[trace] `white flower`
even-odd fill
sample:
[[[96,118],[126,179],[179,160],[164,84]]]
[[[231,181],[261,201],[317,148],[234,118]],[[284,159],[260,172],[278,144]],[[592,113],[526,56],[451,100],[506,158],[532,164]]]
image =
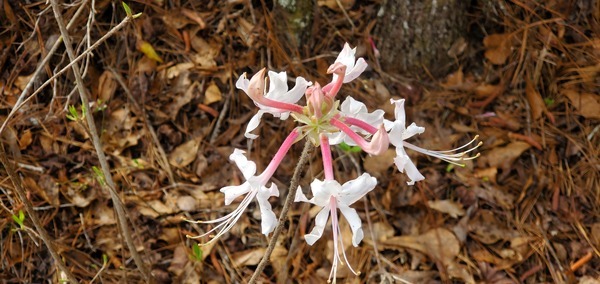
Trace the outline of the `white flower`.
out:
[[[414,164],[407,155],[404,149],[404,140],[405,140],[417,134],[421,134],[425,131],[425,127],[420,127],[413,123],[407,128],[406,127],[404,105],[405,99],[394,100],[392,98],[390,103],[395,104],[395,121],[386,123],[386,126],[390,128],[389,137],[390,143],[396,147],[396,157],[394,158],[394,162],[400,172],[406,172],[406,173],[410,180],[407,185],[412,185],[417,181],[423,180],[424,176],[420,173]]]
[[[268,74],[270,83],[269,85],[269,89],[265,95],[264,93],[264,97],[275,104],[272,106],[266,106],[254,100],[255,104],[259,107],[259,111],[252,117],[247,126],[245,133],[246,138],[254,139],[258,137],[257,135],[250,133],[252,131],[257,128],[264,113],[269,113],[276,117],[278,117],[282,120],[286,120],[290,114],[290,109],[278,108],[277,105],[294,104],[303,96],[306,90],[312,83],[307,81],[302,77],[296,77],[296,85],[290,91],[288,89],[286,72],[277,73],[269,70]],[[254,99],[253,95],[249,89],[251,81],[246,78],[246,74],[244,72],[239,78],[236,83],[236,87],[244,91],[250,97]],[[256,80],[263,80],[261,72],[260,72],[255,75],[260,77]]]
[[[223,187],[220,191],[225,194],[225,205],[230,205],[238,196],[246,195],[237,208],[232,212],[218,219],[207,221],[198,221],[198,223],[209,223],[207,224],[220,223],[208,232],[195,238],[199,238],[209,234],[214,231],[219,230],[209,243],[214,241],[231,229],[239,219],[251,201],[256,197],[261,213],[261,223],[262,233],[266,235],[273,231],[277,223],[277,219],[268,200],[272,196],[279,197],[279,192],[277,186],[272,183],[268,189],[265,185],[269,181],[261,176],[255,176],[256,170],[256,166],[254,162],[248,160],[243,154],[246,153],[242,150],[236,149],[230,156],[230,160],[234,161],[246,180],[243,184],[236,186],[229,186]]]
[[[343,118],[351,118],[359,120],[371,126],[375,129],[378,129],[383,122],[384,111],[379,109],[378,109],[371,113],[369,113],[365,104],[352,98],[351,96],[348,96],[340,106],[340,111],[343,115]],[[329,135],[331,145],[335,145],[344,142],[351,146],[355,146],[357,144],[340,130],[339,132],[333,133]],[[356,132],[365,135],[370,135],[370,132],[360,127],[352,125],[350,128]]]
[[[325,180],[323,181],[316,179],[311,183],[311,190],[314,196],[309,201],[299,188],[296,195],[295,202],[308,202],[323,208],[315,217],[315,225],[311,232],[305,235],[305,240],[309,245],[313,245],[322,235],[330,214],[332,215],[332,228],[334,247],[334,256],[332,268],[329,278],[334,277],[337,270],[338,263],[342,261],[339,254],[340,249],[346,263],[348,262],[342,240],[338,221],[337,210],[338,208],[349,224],[353,234],[352,243],[355,248],[361,242],[364,236],[361,225],[361,221],[355,209],[348,207],[363,197],[370,191],[374,189],[377,183],[376,179],[367,173],[363,173],[360,177],[340,185],[336,180]],[[348,264],[348,268],[355,274],[357,273]],[[339,244],[342,248],[337,248]]]
[[[470,157],[465,157],[466,154],[476,149],[484,143],[478,142],[476,145],[461,152],[458,151],[466,148],[477,140],[479,136],[476,136],[469,142],[462,146],[451,150],[441,151],[433,151],[419,147],[405,141],[407,139],[417,134],[421,134],[425,131],[425,127],[420,127],[413,123],[406,128],[404,105],[405,99],[393,100],[392,98],[391,103],[395,105],[395,121],[384,121],[385,129],[390,129],[389,136],[390,143],[396,147],[396,156],[394,161],[400,172],[405,172],[410,180],[407,185],[413,185],[416,181],[425,180],[424,176],[421,174],[405,152],[404,147],[445,161],[463,167],[465,166],[459,161],[477,158],[480,154]]]
[[[345,43],[342,50],[335,61],[341,63],[346,66],[346,70],[344,79],[342,83],[346,83],[350,82],[362,74],[362,72],[366,69],[368,65],[364,59],[360,58],[355,61],[356,48],[350,48],[349,44]],[[337,74],[333,74],[333,78],[332,82],[335,82],[337,78]]]

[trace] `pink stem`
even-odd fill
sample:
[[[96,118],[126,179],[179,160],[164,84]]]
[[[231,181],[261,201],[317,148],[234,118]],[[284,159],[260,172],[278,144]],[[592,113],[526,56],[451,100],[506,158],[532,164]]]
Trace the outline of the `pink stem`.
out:
[[[273,108],[281,110],[294,112],[297,113],[303,113],[303,108],[300,106],[296,104],[287,103],[274,100],[272,100],[263,96],[256,96],[254,99],[256,103],[264,106]]]
[[[368,132],[372,134],[375,134],[378,130],[377,128],[369,124],[362,120],[356,118],[350,117],[344,117],[344,122],[348,123],[347,124],[359,127]]]
[[[347,135],[359,146],[364,150],[369,148],[369,142],[368,142],[362,137],[356,133],[348,126],[339,120],[335,118],[330,119],[330,124],[344,132]]]
[[[328,141],[328,137],[324,134],[320,134],[320,141],[322,156],[323,164],[324,168],[325,180],[333,180],[334,178],[332,162],[332,156],[330,146]]]
[[[263,185],[270,179],[291,147],[295,143],[295,139],[300,135],[297,129],[294,129],[288,136],[284,141],[278,150],[265,170],[260,175],[258,178],[260,181],[264,181]]]

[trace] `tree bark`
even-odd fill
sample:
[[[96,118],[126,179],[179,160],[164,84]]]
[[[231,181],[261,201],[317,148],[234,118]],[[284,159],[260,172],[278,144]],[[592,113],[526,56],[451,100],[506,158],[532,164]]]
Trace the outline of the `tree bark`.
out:
[[[376,32],[379,40],[378,45],[381,55],[380,62],[384,71],[405,73],[412,77],[422,77],[426,69],[434,75],[442,75],[448,72],[454,59],[448,52],[454,43],[466,33],[466,12],[469,1],[459,0],[424,0],[420,1],[402,0],[387,0],[383,5],[381,18]]]

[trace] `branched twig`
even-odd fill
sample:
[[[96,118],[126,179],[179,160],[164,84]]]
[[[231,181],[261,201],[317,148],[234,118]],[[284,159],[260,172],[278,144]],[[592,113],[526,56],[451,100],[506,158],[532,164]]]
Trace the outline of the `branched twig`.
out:
[[[0,135],[7,125],[9,120],[13,117],[20,108],[24,106],[26,102],[33,98],[58,77],[70,69],[78,62],[87,56],[92,51],[122,28],[133,18],[126,17],[123,21],[113,28],[82,53],[74,59],[70,59],[71,62],[64,67],[59,71],[55,73],[52,77],[48,79],[29,96],[29,98],[25,99],[26,95],[29,91],[37,77],[43,69],[62,42],[63,38],[62,35],[55,43],[55,44],[44,59],[38,66],[29,82],[21,93],[15,105],[5,120],[0,128]],[[75,18],[72,18],[73,23]]]
[[[0,135],[7,125],[9,120],[13,117],[18,110],[24,105],[25,101],[24,101],[27,94],[30,91],[38,77],[42,72],[44,68],[49,61],[53,56],[58,48],[62,42],[62,38],[59,37],[55,42],[52,47],[43,59],[38,65],[31,78],[19,96],[13,108],[5,120],[0,128]],[[74,24],[83,10],[87,1],[84,1],[69,22],[67,26],[67,30],[71,28]],[[46,82],[51,82],[51,79]],[[42,87],[37,89],[43,89]]]
[[[300,159],[294,171],[290,184],[289,190],[283,207],[278,220],[278,223],[275,229],[264,256],[263,256],[254,273],[249,281],[249,284],[254,284],[264,269],[275,247],[280,234],[284,226],[290,208],[293,203],[296,193],[301,173],[309,158],[309,155],[313,147],[312,143],[310,141],[306,140]]]
[[[14,186],[14,190],[24,205],[26,211],[37,231],[37,232],[49,251],[56,264],[65,275],[71,283],[80,283],[70,271],[54,247],[53,241],[49,234],[47,233],[35,212],[33,206],[29,200],[22,185],[20,178],[16,173],[11,163],[7,157],[3,145],[0,143],[0,161],[3,165]]]
[[[102,148],[101,142],[96,128],[92,113],[89,108],[89,99],[81,75],[79,66],[76,62],[72,62],[72,67],[78,91],[81,99],[83,111],[87,114],[85,117],[90,131],[91,139],[97,154],[108,190],[116,212],[118,223],[124,237],[129,250],[144,279],[149,282],[153,279],[148,268],[137,251],[127,223],[126,213],[123,205],[116,191],[116,187],[112,178],[107,160]],[[70,60],[74,61],[76,57],[73,50],[68,32],[63,22],[62,14],[59,10],[57,0],[51,0],[53,11]]]

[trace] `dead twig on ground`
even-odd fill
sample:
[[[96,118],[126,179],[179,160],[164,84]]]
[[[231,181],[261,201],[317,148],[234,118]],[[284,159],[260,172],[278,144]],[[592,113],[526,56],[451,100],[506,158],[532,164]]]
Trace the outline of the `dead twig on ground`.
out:
[[[89,108],[89,101],[87,91],[85,88],[78,63],[74,61],[72,65],[73,72],[84,112],[90,115],[85,116],[93,144],[97,154],[108,190],[110,194],[117,217],[119,226],[129,250],[144,279],[148,282],[152,282],[152,277],[150,271],[143,261],[140,255],[137,251],[129,228],[127,222],[127,215],[122,202],[116,190],[116,187],[111,175],[109,166],[105,155],[101,143],[92,113]],[[76,57],[72,47],[71,41],[56,0],[51,0],[51,3],[55,18],[59,27],[69,59],[75,61]]]
[[[65,274],[69,282],[74,283],[79,283],[78,281],[68,268],[61,258],[54,246],[52,238],[50,236],[44,228],[40,220],[36,214],[32,204],[31,203],[28,198],[19,176],[15,171],[5,152],[3,145],[0,143],[0,161],[3,165],[14,186],[14,190],[23,204],[27,213],[35,227],[39,236],[43,241],[59,269]],[[59,271],[57,275],[61,275]]]

